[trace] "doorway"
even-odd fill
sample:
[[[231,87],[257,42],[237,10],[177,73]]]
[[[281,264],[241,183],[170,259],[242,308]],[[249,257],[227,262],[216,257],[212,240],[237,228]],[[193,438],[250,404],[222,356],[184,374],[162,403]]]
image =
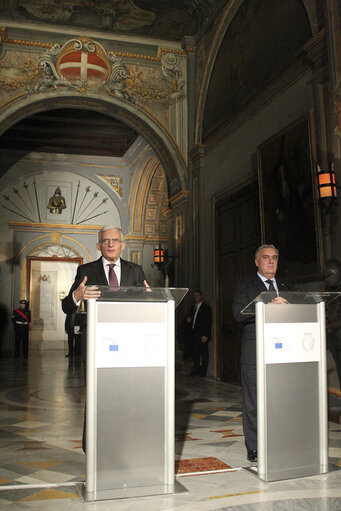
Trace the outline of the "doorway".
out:
[[[66,340],[65,327],[65,315],[62,310],[60,301],[68,292],[74,280],[78,265],[83,263],[82,258],[68,258],[62,259],[43,257],[29,257],[27,258],[28,292],[31,314],[30,337],[30,350],[55,349],[64,349],[64,345]]]
[[[233,294],[235,283],[251,275],[254,271],[254,254],[260,240],[259,221],[258,194],[257,184],[253,184],[235,194],[221,197],[216,202],[215,208],[216,228],[216,238],[217,298],[216,337],[217,341],[216,348],[217,371],[218,375],[222,380],[234,383],[240,383],[240,327],[233,317],[232,310]]]

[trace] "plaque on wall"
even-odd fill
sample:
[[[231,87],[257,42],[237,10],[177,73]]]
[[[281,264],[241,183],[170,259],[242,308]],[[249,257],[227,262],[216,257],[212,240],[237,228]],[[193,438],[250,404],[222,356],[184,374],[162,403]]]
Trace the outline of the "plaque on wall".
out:
[[[58,272],[54,271],[42,272],[38,270],[33,270],[32,273],[31,301],[30,305],[31,311],[31,329],[36,331],[51,330],[56,330],[56,310],[57,284]]]

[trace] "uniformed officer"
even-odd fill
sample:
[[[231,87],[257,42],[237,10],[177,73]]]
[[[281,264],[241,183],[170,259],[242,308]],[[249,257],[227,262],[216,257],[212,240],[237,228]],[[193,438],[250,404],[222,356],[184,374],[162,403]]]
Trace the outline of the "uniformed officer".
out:
[[[18,358],[20,355],[21,348],[24,359],[28,359],[28,344],[29,324],[31,320],[31,314],[28,308],[28,302],[25,300],[19,300],[19,307],[13,311],[12,320],[14,326],[15,332],[15,347],[14,358]]]

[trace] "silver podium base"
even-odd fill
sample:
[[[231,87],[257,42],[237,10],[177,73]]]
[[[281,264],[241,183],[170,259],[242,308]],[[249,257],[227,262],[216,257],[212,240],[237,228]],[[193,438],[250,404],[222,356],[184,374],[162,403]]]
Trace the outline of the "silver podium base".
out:
[[[257,466],[242,467],[253,475],[266,482],[272,482],[313,476],[320,475],[339,470],[341,469],[341,468],[335,465],[329,464],[327,466],[323,465],[319,467],[314,466],[310,467],[305,467],[289,469],[282,470],[270,471],[264,474],[258,474]]]
[[[112,500],[136,497],[153,496],[159,495],[180,493],[188,491],[177,481],[172,485],[157,485],[141,487],[136,487],[116,488],[94,492],[86,492],[86,483],[78,483],[76,486],[81,497],[84,502],[90,502],[104,500]]]

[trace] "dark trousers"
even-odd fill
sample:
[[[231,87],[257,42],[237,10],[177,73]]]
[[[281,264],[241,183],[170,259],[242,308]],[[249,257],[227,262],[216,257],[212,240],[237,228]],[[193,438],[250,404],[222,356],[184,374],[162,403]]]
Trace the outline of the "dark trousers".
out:
[[[23,354],[24,358],[28,358],[28,325],[15,325],[15,351],[14,356],[19,358],[21,349]]]
[[[196,338],[193,343],[193,351],[194,369],[194,373],[202,376],[206,376],[208,365],[209,359],[209,355],[208,342],[203,343],[200,338]]]
[[[241,364],[242,396],[243,394],[243,428],[246,448],[250,450],[257,450],[257,385],[256,364]]]
[[[77,335],[72,332],[68,334],[68,354],[71,356],[75,355],[78,356],[81,354],[81,349],[80,342],[81,344],[80,335]]]
[[[84,414],[83,423],[82,442],[82,449],[85,454],[86,454],[86,403],[85,401]],[[86,390],[86,365],[84,362],[83,367],[83,373],[85,385],[85,392]]]

